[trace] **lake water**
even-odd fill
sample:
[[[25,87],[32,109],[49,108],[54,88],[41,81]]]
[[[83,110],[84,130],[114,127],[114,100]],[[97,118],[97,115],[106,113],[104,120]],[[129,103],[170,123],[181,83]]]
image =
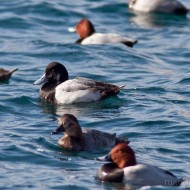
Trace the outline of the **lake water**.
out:
[[[135,150],[138,160],[169,170],[179,177],[189,180],[190,168],[190,37],[190,12],[186,18],[168,15],[138,14],[128,10],[126,0],[111,0],[107,1],[91,0],[64,1],[60,0],[51,1],[43,0],[20,0],[14,1],[9,0],[0,2],[0,67],[9,69],[20,68],[13,76],[8,83],[0,83],[0,139],[1,143],[0,154],[0,189],[12,189],[16,190],[37,189],[43,190],[52,189],[78,189],[82,190],[93,189],[99,189],[108,190],[125,188],[114,184],[103,183],[96,179],[96,170],[102,164],[94,159],[105,154],[109,150],[97,150],[89,152],[71,152],[63,150],[56,144],[61,135],[52,136],[51,132],[57,127],[57,118],[65,113],[75,114],[83,128],[92,128],[116,134],[120,137],[129,138],[131,147]],[[69,105],[55,106],[43,103],[39,97],[39,86],[34,86],[33,82],[41,76],[47,64],[53,61],[57,61],[65,65],[72,79],[77,76],[87,77],[120,85],[127,84],[118,96],[100,102]],[[117,33],[140,41],[132,49],[120,44],[88,46],[81,46],[74,43],[78,38],[76,34],[67,32],[67,28],[75,25],[80,19],[85,17],[89,18],[94,24],[97,32],[108,32]],[[147,187],[147,189],[175,189],[172,187]],[[190,180],[184,186],[176,189],[190,189]],[[190,1],[184,0],[183,2],[190,8]]]

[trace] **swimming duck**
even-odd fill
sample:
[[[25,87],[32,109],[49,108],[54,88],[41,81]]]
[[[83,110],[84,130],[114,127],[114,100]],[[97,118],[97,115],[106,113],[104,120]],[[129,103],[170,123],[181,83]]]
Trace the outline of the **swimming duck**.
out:
[[[188,13],[188,9],[180,2],[177,0],[129,0],[129,8],[131,8],[131,9],[143,12],[158,12],[174,14],[179,15],[186,15]]]
[[[119,92],[125,85],[121,86],[118,86],[86,78],[84,78],[78,77],[73,79],[69,79],[68,73],[65,67],[61,64],[57,62],[52,62],[46,67],[45,72],[42,76],[41,78],[34,82],[34,85],[38,85],[42,84],[42,86],[40,90],[40,94],[41,98],[45,100],[47,102],[61,104],[67,104],[79,102],[85,102],[96,101],[118,94]]]
[[[83,45],[92,44],[99,44],[116,43],[121,43],[127,46],[131,47],[138,42],[137,40],[133,40],[126,37],[121,36],[117,34],[108,33],[106,34],[100,33],[96,33],[96,32],[93,25],[90,20],[86,19],[82,19],[79,23],[76,24],[75,28],[69,28],[68,30],[71,32],[75,32],[81,37],[75,42]]]
[[[18,68],[11,70],[11,71],[3,69],[4,68],[0,68],[0,81],[2,81],[9,80],[9,79],[14,72],[18,70]]]
[[[113,182],[122,182],[128,184],[130,184],[136,186],[153,186],[157,185],[170,186],[175,186],[180,185],[183,181],[182,179],[178,179],[175,175],[168,171],[164,170],[152,165],[140,163],[137,163],[134,151],[133,150],[128,144],[124,143],[119,143],[121,144],[116,145],[105,158],[106,160],[111,162],[112,163],[107,163],[100,167],[97,172],[97,176],[100,180],[104,181]]]
[[[63,137],[62,138],[58,140],[58,144],[62,147],[69,150],[81,151],[84,150],[91,150],[99,148],[107,148],[115,146],[118,143],[122,142],[129,143],[129,141],[128,140],[124,140],[117,138],[115,133],[113,134],[107,133],[92,129],[81,129],[81,127],[77,119],[74,115],[70,114],[64,114],[63,116],[58,119],[59,123],[59,127],[51,134],[57,134],[63,132],[65,133]]]

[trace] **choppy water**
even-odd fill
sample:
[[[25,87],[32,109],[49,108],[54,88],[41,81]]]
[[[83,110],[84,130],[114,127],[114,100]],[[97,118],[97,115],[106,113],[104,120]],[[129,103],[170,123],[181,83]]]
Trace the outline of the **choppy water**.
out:
[[[96,170],[102,164],[93,159],[108,152],[105,150],[79,153],[65,151],[58,147],[57,141],[61,136],[51,136],[50,134],[57,126],[56,118],[65,113],[71,113],[77,116],[82,126],[88,128],[93,128],[109,132],[115,132],[121,137],[128,137],[137,155],[138,160],[157,165],[174,173],[179,177],[189,179],[190,163],[190,77],[190,13],[187,18],[164,15],[156,15],[136,14],[128,10],[125,0],[115,1],[87,0],[67,1],[57,0],[53,1],[41,0],[21,0],[13,1],[0,1],[0,67],[12,69],[18,67],[19,69],[7,84],[0,84],[0,139],[1,143],[0,156],[0,189],[7,189],[82,189],[122,189],[123,187],[101,182],[95,178]],[[38,92],[39,86],[33,86],[33,82],[41,76],[47,64],[53,61],[58,61],[64,64],[70,73],[70,77],[81,76],[105,81],[117,84],[126,84],[126,88],[116,97],[96,103],[61,106],[53,106],[41,103]],[[73,25],[83,17],[88,17],[95,25],[97,32],[112,32],[138,39],[139,43],[132,49],[122,45],[80,46],[73,43],[78,38],[76,34],[68,33],[67,28]],[[175,189],[169,187],[155,187],[150,189]],[[176,189],[190,189],[188,182],[185,186]],[[190,8],[190,1],[184,0],[185,4]]]

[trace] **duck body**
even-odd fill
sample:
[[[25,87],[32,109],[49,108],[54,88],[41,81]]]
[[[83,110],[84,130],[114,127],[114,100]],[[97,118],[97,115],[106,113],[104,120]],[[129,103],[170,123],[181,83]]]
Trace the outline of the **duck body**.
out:
[[[117,145],[110,151],[110,152],[108,156],[105,157],[107,161],[110,161],[110,163],[107,163],[100,167],[97,172],[97,177],[101,180],[103,181],[125,183],[125,184],[129,184],[133,186],[154,186],[158,185],[167,186],[175,186],[180,185],[183,181],[182,179],[178,179],[175,175],[168,171],[162,169],[158,167],[152,165],[141,163],[137,163],[136,160],[135,155],[132,149],[125,143],[121,143]]]
[[[136,42],[137,44],[137,40],[133,40],[126,37],[121,36],[121,35],[109,33],[105,34],[101,33],[95,33],[90,36],[82,40],[81,43],[82,45],[95,44],[99,44],[116,43],[121,43],[126,45],[130,47],[134,47],[133,46]]]
[[[125,167],[123,170],[124,174],[123,182],[135,185],[142,186],[154,186],[158,185],[167,186],[174,186],[178,185],[179,182],[181,182],[181,180],[177,179],[177,177],[170,172],[159,168],[158,167],[146,164],[138,164],[134,166]]]
[[[64,104],[69,104],[73,103],[84,102],[96,101],[115,95],[119,93],[119,91],[125,86],[118,86],[99,81],[94,80],[86,78],[78,77],[74,79],[69,80],[68,75],[68,73],[65,67],[61,64],[56,62],[51,62],[47,67],[45,71],[45,73],[41,78],[34,82],[35,85],[39,84],[43,84],[40,90],[40,94],[41,98],[47,102],[51,103]]]
[[[77,77],[77,78],[69,80],[66,81],[57,86],[55,90],[55,97],[58,103],[65,104],[81,102],[86,102],[97,101],[105,98],[109,96],[116,95],[120,90],[123,86],[119,87],[115,85],[109,84],[103,82],[97,81],[91,79],[79,77]]]
[[[108,133],[97,130],[91,129],[81,129],[77,119],[72,115],[70,114],[64,114],[59,120],[59,124],[60,126],[51,134],[57,134],[61,132],[64,132],[64,136],[60,139],[58,141],[59,146],[63,147],[64,149],[77,151],[90,150],[94,150],[100,148],[110,148],[114,146],[118,143],[120,142],[124,142],[129,143],[129,141],[118,138],[117,138],[115,133],[113,134]]]
[[[65,149],[79,151],[87,150],[91,150],[99,148],[110,148],[114,146],[118,140],[115,133],[113,134],[107,133],[100,131],[92,129],[82,129],[82,138],[80,139],[67,136],[69,135],[65,135],[60,139],[58,140],[58,144]]]
[[[146,164],[140,163],[134,166],[124,167],[126,168],[121,169],[116,166],[118,165],[107,163],[102,166],[98,169],[97,174],[98,178],[104,181],[112,182],[117,183],[122,183],[129,184],[133,186],[155,186],[159,185],[166,186],[178,186],[183,180],[179,179],[174,175],[171,172],[163,170],[155,166]]]
[[[180,2],[177,0],[129,0],[129,8],[130,8],[137,11],[146,12],[159,12],[171,14],[182,15],[186,15],[188,13],[188,9]]]
[[[124,37],[117,34],[108,33],[106,34],[100,33],[96,33],[96,32],[93,25],[90,20],[86,19],[82,19],[79,23],[76,24],[75,28],[69,28],[70,33],[71,32],[75,32],[81,37],[75,42],[83,45],[94,44],[99,44],[116,43],[121,43],[129,47],[134,47],[132,46],[138,42],[139,41]]]

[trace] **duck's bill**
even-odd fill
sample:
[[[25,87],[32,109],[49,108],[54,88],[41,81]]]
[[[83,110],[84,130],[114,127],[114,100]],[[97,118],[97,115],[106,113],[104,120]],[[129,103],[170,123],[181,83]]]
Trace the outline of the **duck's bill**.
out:
[[[64,129],[62,125],[60,125],[56,130],[51,133],[52,135],[55,134],[60,134],[58,133],[64,132]]]
[[[44,73],[40,78],[33,83],[35,85],[40,85],[45,83],[49,81],[48,80],[45,75]]]
[[[72,27],[69,27],[68,30],[70,32],[76,32],[76,28]]]
[[[96,160],[101,161],[107,161],[112,162],[112,159],[110,154],[109,154],[105,156],[103,156],[96,158]]]

